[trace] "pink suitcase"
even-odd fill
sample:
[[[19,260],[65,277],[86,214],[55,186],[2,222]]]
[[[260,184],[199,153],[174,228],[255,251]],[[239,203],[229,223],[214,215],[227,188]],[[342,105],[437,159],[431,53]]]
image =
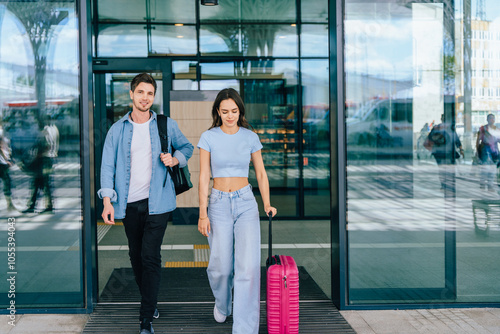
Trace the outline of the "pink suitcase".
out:
[[[272,231],[272,218],[270,214],[269,221],[269,256],[266,262],[267,268],[267,300],[266,304],[267,312],[267,326],[269,334],[299,334],[299,278],[297,265],[291,256],[279,255],[272,256]]]

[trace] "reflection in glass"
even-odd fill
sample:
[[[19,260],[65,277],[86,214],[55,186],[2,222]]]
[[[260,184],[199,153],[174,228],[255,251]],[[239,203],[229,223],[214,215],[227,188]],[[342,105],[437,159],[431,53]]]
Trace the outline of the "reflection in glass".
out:
[[[15,222],[15,239],[23,242],[17,243],[15,267],[10,270],[16,273],[16,308],[67,307],[83,307],[83,289],[81,241],[82,225],[80,157],[80,123],[78,55],[78,24],[74,2],[50,2],[40,1],[28,4],[24,2],[1,2],[0,7],[0,47],[2,51],[0,74],[0,172],[4,190],[0,195],[0,216],[5,221]],[[5,293],[0,298],[0,305],[5,308],[9,301]],[[4,233],[0,243],[0,248],[6,249],[7,237]],[[1,280],[0,287],[1,291],[8,291],[7,280]],[[7,258],[7,252],[0,251],[2,257]]]
[[[145,25],[132,25],[121,24],[117,25],[100,25],[99,29],[99,34],[97,42],[97,57],[147,57],[148,53],[148,46]]]
[[[199,1],[197,0],[171,0],[167,1],[159,0],[150,0],[150,13],[151,17],[155,22],[178,23],[195,23],[196,19],[196,14],[195,7]]]
[[[298,56],[297,35],[296,27],[291,25],[275,25],[256,24],[252,25],[202,25],[200,29],[200,52],[204,55],[241,55],[245,56],[280,57],[294,57]]]
[[[304,24],[301,28],[301,57],[328,57],[328,25],[308,25]]]
[[[304,138],[303,139],[304,146],[303,151],[303,176],[305,192],[305,200],[304,207],[306,216],[330,216],[330,206],[325,204],[330,202],[330,122],[329,99],[329,69],[327,60],[303,60],[301,64],[302,76],[303,113],[302,117]]]
[[[146,0],[100,0],[96,1],[98,12],[99,22],[104,20],[109,21],[120,22],[140,22],[146,20]]]
[[[407,4],[347,1],[345,15],[345,33],[347,176],[347,197],[349,233],[349,299],[350,304],[377,303],[421,303],[498,302],[500,287],[497,283],[498,261],[491,254],[493,238],[500,235],[497,222],[500,214],[499,175],[494,156],[482,144],[484,138],[494,138],[499,97],[496,93],[497,79],[499,30],[495,17],[479,16],[471,2],[428,3],[423,1]],[[500,9],[495,1],[485,1],[486,7]],[[490,114],[489,135],[484,131],[488,114]],[[488,11],[488,15],[498,15],[498,11]]]
[[[200,18],[202,23],[209,22],[235,21],[240,22],[250,21],[263,22],[289,22],[291,23],[296,21],[296,0],[254,0],[250,1],[246,0],[225,0],[224,5],[214,6],[200,6]]]
[[[151,31],[151,55],[195,55],[197,51],[197,47],[196,28],[193,26],[182,26],[160,25],[155,25]]]
[[[303,23],[318,22],[326,23],[328,20],[328,0],[301,0],[301,15]]]
[[[196,77],[197,67],[197,63],[189,61],[172,61],[172,70],[173,74],[172,87],[173,90],[197,90],[198,88],[197,75]]]

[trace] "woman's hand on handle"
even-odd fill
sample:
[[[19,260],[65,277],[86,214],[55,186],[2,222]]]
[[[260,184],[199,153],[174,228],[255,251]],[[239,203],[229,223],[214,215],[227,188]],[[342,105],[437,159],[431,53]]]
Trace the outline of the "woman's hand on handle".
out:
[[[270,213],[272,213],[272,217],[274,217],[277,213],[277,209],[271,206],[267,206],[265,209],[266,214],[268,217]]]
[[[207,237],[211,230],[210,225],[210,221],[208,217],[203,217],[205,218],[199,218],[198,225],[198,229],[200,233],[206,237]]]

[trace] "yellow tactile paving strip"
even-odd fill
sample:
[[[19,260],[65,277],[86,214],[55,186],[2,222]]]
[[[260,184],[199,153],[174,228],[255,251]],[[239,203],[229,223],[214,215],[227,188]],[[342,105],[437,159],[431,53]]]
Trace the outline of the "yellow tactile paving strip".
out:
[[[208,261],[199,261],[201,262],[195,261],[168,261],[165,263],[165,267],[170,268],[184,268],[189,267],[187,268],[200,267],[208,267]]]
[[[115,224],[114,225],[117,225],[122,226],[123,224],[124,223],[120,220],[115,220]],[[105,224],[102,220],[98,220],[97,223],[97,225],[107,225],[109,224]],[[112,226],[113,226],[113,225],[109,225]]]

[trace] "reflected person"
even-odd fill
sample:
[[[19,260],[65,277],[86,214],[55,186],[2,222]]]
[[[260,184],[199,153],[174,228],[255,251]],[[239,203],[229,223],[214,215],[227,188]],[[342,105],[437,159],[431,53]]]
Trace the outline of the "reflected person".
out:
[[[132,110],[114,124],[107,133],[103,149],[101,171],[101,188],[98,192],[99,197],[103,200],[104,208],[101,216],[106,224],[115,224],[115,219],[122,219],[129,246],[129,256],[137,285],[141,294],[141,302],[139,318],[141,334],[154,333],[152,325],[153,318],[158,318],[157,301],[161,275],[161,246],[170,214],[176,207],[176,197],[173,182],[167,171],[167,167],[179,166],[184,168],[193,151],[193,146],[182,133],[174,120],[168,119],[168,144],[176,150],[174,154],[161,152],[161,145],[157,123],[157,114],[150,109],[153,104],[157,88],[156,82],[152,76],[142,72],[133,78],[129,92],[132,103]]]
[[[435,125],[430,132],[424,145],[428,149],[432,152],[438,166],[438,170],[441,189],[455,190],[455,168],[454,164],[459,157],[465,155],[458,135],[449,122],[445,122],[444,113],[441,117],[442,123]]]
[[[480,180],[480,188],[485,189],[487,185],[489,191],[494,191],[494,184],[497,165],[499,162],[499,154],[498,143],[500,140],[500,131],[495,124],[495,117],[492,113],[487,116],[487,124],[480,127],[480,128],[477,134],[476,143],[476,150],[481,167]]]
[[[54,124],[49,124],[44,126],[42,124],[39,126],[43,128],[36,141],[34,148],[32,149],[34,157],[32,162],[30,163],[29,170],[33,177],[32,186],[32,193],[27,205],[27,209],[24,210],[23,213],[31,213],[35,212],[36,203],[39,191],[43,191],[45,199],[45,208],[39,213],[52,213],[54,210],[52,191],[50,179],[53,172],[54,159],[57,157],[59,144],[59,132],[57,128]]]
[[[260,237],[260,223],[258,207],[251,186],[248,181],[249,163],[253,164],[265,212],[274,216],[277,211],[270,203],[269,181],[265,169],[261,152],[262,145],[257,134],[250,130],[250,126],[245,117],[245,109],[242,99],[234,89],[229,88],[219,92],[212,107],[212,126],[201,135],[198,145],[200,152],[199,215],[198,229],[201,234],[208,237],[211,252],[207,272],[210,285],[216,301],[213,312],[215,320],[220,323],[225,321],[226,317],[233,313],[233,324],[232,333],[258,334],[259,330],[260,306],[260,270],[261,260]],[[207,204],[210,179],[210,172],[213,177],[213,187]],[[231,300],[234,286],[234,304]]]
[[[5,136],[4,132],[3,127],[0,126],[0,177],[2,181],[3,185],[3,190],[7,206],[7,211],[15,211],[16,209],[12,201],[12,185],[11,178],[9,172],[10,168],[13,164],[11,157],[12,152],[10,146],[10,140]]]

